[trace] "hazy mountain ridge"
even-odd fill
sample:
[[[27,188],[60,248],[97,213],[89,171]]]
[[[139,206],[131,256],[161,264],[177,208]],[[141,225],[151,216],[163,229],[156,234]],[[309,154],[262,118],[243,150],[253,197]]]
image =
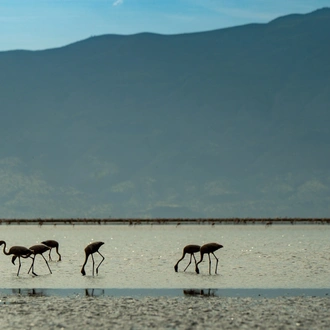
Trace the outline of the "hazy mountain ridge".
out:
[[[330,42],[330,9],[323,9],[307,15],[291,15],[279,18],[267,24],[254,24],[207,32],[169,36],[150,34],[93,37],[61,48],[35,52],[22,51],[0,52],[0,69],[6,82],[0,91],[1,105],[0,137],[3,142],[0,153],[1,217],[177,216],[181,217],[202,216],[218,217],[243,216],[326,216],[329,210],[329,168]]]

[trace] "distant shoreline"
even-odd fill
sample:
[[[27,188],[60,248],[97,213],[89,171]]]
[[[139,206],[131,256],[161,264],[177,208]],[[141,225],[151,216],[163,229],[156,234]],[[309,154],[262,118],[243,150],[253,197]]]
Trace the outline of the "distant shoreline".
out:
[[[319,224],[323,225],[330,224],[330,218],[152,218],[148,219],[132,218],[85,218],[65,219],[61,218],[55,219],[44,219],[39,218],[35,219],[0,219],[0,225],[65,225],[138,225],[177,225],[175,226],[196,224],[201,225],[263,225],[268,226],[286,224],[296,225],[309,224]]]

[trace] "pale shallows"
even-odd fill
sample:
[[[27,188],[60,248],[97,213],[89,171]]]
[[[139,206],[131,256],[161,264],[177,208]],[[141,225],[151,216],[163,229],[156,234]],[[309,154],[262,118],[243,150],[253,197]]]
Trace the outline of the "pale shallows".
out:
[[[62,261],[49,261],[52,271],[51,275],[41,257],[37,256],[35,264],[35,271],[39,276],[27,275],[32,259],[22,259],[21,275],[17,276],[17,268],[11,262],[11,258],[3,254],[1,249],[0,260],[1,288],[188,288],[325,288],[329,286],[330,269],[329,264],[330,238],[330,225],[274,225],[270,226],[258,225],[183,225],[179,226],[165,225],[121,225],[69,226],[0,225],[0,240],[5,240],[8,248],[15,245],[30,246],[50,239],[59,241]],[[224,246],[214,254],[219,258],[218,274],[209,275],[208,260],[207,254],[199,265],[200,274],[196,274],[195,267],[190,267],[183,273],[183,266],[189,262],[188,254],[176,274],[173,267],[181,256],[184,246],[191,244],[202,245],[213,241]],[[86,276],[81,275],[80,270],[84,262],[86,245],[96,241],[104,242],[100,250],[105,259],[97,276],[93,276],[89,268]],[[96,253],[95,258],[96,265],[102,260]],[[196,259],[200,261],[200,254],[196,252]]]

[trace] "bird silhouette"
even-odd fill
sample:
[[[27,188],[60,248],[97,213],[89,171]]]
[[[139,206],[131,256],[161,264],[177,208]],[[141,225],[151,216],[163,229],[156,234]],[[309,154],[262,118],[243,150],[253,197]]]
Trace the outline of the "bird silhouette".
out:
[[[184,270],[185,272],[191,263],[193,257],[195,261],[195,265],[197,262],[194,253],[196,253],[200,251],[200,246],[198,245],[186,245],[183,250],[183,254],[181,258],[181,259],[178,260],[174,267],[175,272],[178,272],[178,265],[181,260],[183,260],[186,254],[190,254],[190,260],[188,264]]]
[[[57,253],[59,257],[58,261],[61,261],[61,254],[59,252],[59,243],[57,241],[53,240],[47,240],[40,243],[42,243],[43,244],[49,247],[50,247],[49,254],[49,260],[53,260],[51,258],[51,254],[52,248],[55,248],[56,249],[56,253]]]
[[[15,259],[18,258],[19,260],[19,265],[17,273],[17,277],[18,276],[20,271],[21,265],[21,257],[27,258],[28,257],[32,254],[33,254],[33,251],[25,247],[21,246],[12,246],[7,253],[6,248],[6,242],[4,241],[0,241],[0,246],[3,245],[4,245],[3,249],[3,253],[6,255],[13,255],[12,260],[12,262],[15,266]]]
[[[93,242],[86,247],[84,251],[85,251],[85,260],[81,270],[81,272],[83,276],[86,275],[85,268],[85,266],[87,262],[90,255],[91,255],[93,263],[93,277],[94,275],[94,263],[95,265],[93,254],[97,252],[102,258],[101,262],[99,264],[96,269],[96,274],[98,274],[98,269],[103,261],[104,261],[105,257],[98,251],[100,247],[105,243],[103,242]]]
[[[215,257],[216,261],[215,274],[217,274],[218,259],[215,255],[214,252],[221,248],[223,248],[223,246],[217,243],[210,243],[203,245],[200,249],[200,254],[201,258],[196,264],[195,270],[198,275],[199,273],[199,271],[198,264],[202,262],[203,260],[204,254],[208,254],[209,260],[209,274],[211,274],[211,263],[210,252]]]
[[[29,249],[33,251],[33,256],[32,258],[33,260],[29,270],[28,272],[29,274],[32,269],[32,274],[36,276],[38,275],[34,272],[34,265],[35,259],[38,254],[42,256],[42,257],[45,261],[50,272],[52,275],[52,272],[46,259],[43,255],[43,253],[50,250],[50,247],[47,246],[43,244],[38,244],[30,247]]]

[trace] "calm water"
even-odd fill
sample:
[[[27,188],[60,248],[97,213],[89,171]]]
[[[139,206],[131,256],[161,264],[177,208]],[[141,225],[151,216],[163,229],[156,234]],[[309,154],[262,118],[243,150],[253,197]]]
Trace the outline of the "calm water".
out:
[[[11,262],[11,257],[0,253],[1,288],[166,288],[312,288],[329,288],[330,262],[330,225],[275,225],[267,227],[260,225],[182,225],[177,227],[170,225],[151,225],[123,226],[119,225],[71,226],[43,226],[1,225],[0,230],[0,240],[7,241],[7,250],[14,245],[22,245],[28,247],[47,239],[59,240],[62,262],[49,262],[54,274],[50,274],[42,257],[37,256],[35,270],[39,276],[35,277],[27,274],[31,263],[30,259],[22,259],[22,266],[20,276],[16,277],[17,269]],[[188,244],[202,244],[215,241],[225,247],[215,253],[219,257],[218,275],[214,275],[215,262],[212,258],[212,276],[208,275],[208,257],[200,265],[200,275],[195,274],[193,263],[184,274],[183,270],[190,260],[188,255],[179,265],[179,273],[175,273],[173,267],[182,254],[182,248]],[[92,241],[105,241],[100,251],[106,258],[100,268],[98,276],[91,276],[92,264],[90,259],[86,267],[86,276],[81,276],[80,271],[84,258],[84,247]],[[95,254],[96,263],[100,261],[100,256]],[[53,259],[57,260],[57,254],[53,251]]]

